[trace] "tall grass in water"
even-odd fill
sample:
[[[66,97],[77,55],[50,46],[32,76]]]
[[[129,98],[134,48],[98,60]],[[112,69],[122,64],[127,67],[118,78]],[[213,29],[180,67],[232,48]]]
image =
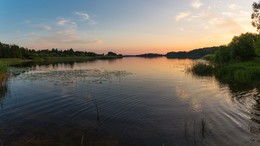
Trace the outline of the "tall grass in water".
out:
[[[208,61],[213,62],[216,60],[216,55],[214,54],[209,54],[205,56],[202,58]]]
[[[210,64],[202,63],[198,63],[194,64],[190,70],[194,75],[201,76],[210,76],[215,75],[217,79],[223,82],[235,82],[248,83],[250,82],[259,84],[260,82],[260,59],[256,57],[256,59],[248,61],[238,62],[233,62],[226,64],[214,64],[214,66]]]
[[[203,142],[207,135],[210,131],[208,131],[207,126],[207,120],[206,122],[205,118],[201,118],[203,119],[194,120],[196,119],[189,119],[184,121],[184,134],[186,141],[190,141],[191,143],[191,145],[203,145],[204,142]]]
[[[93,100],[95,105],[96,111],[97,116],[96,114],[97,121],[101,120],[100,119],[99,114],[99,110],[97,100],[95,99]]]
[[[191,72],[196,75],[203,76],[209,76],[213,75],[214,71],[214,67],[211,65],[203,63],[197,63],[191,68]]]
[[[242,62],[235,63],[231,63],[227,65],[223,66],[217,66],[216,69],[215,73],[216,77],[222,80],[227,81],[246,82],[255,82],[259,83],[260,81],[260,61],[256,60],[252,61]]]
[[[0,62],[0,73],[6,73],[8,69],[8,66],[4,63],[1,61]]]

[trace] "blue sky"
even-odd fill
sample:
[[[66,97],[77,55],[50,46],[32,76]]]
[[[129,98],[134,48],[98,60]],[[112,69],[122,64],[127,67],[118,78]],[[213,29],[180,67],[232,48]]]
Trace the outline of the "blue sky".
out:
[[[161,53],[165,53],[169,51],[190,50],[195,48],[226,44],[231,40],[233,36],[245,32],[253,32],[256,30],[251,26],[250,17],[252,10],[251,6],[254,0],[228,0],[224,1],[218,0],[185,0],[181,1],[175,0],[22,0],[0,0],[0,41],[4,43],[16,44],[33,49],[41,49],[56,48],[65,49],[72,48],[76,50],[92,51],[100,53],[104,53],[108,51],[113,51],[125,54],[132,54],[150,52]]]

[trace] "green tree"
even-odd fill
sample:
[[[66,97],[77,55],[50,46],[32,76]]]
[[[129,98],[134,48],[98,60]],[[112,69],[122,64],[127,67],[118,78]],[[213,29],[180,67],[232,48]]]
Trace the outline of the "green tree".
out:
[[[252,5],[253,9],[253,13],[251,14],[252,24],[255,28],[256,26],[257,31],[260,32],[260,1],[258,2],[254,2]]]
[[[254,44],[255,52],[257,56],[260,56],[260,39],[258,39]]]
[[[252,33],[245,33],[238,36],[233,37],[233,38],[229,46],[231,49],[231,58],[234,60],[247,60],[251,59],[256,56],[254,46],[254,44],[259,37],[259,35]]]
[[[107,56],[117,56],[117,54],[113,52],[109,52],[108,51]]]
[[[227,46],[220,46],[217,52],[216,51],[216,56],[215,58],[216,62],[222,64],[229,63],[231,60],[231,48]]]
[[[20,47],[17,45],[11,45],[10,48],[11,46],[10,51],[10,56],[8,57],[15,58],[21,58],[22,57],[22,53]]]

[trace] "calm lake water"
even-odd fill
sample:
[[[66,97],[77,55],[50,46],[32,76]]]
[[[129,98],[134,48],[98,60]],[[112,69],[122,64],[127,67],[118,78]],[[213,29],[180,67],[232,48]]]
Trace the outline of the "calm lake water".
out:
[[[126,58],[115,60],[101,60],[78,63],[66,63],[43,65],[31,65],[11,68],[11,75],[7,77],[1,77],[0,92],[0,146],[21,146],[25,145],[50,146],[149,146],[188,146],[192,145],[227,146],[233,145],[240,146],[250,145],[255,146],[260,144],[260,87],[256,85],[222,83],[213,77],[197,77],[186,71],[195,61],[160,58],[152,59],[138,58]]]

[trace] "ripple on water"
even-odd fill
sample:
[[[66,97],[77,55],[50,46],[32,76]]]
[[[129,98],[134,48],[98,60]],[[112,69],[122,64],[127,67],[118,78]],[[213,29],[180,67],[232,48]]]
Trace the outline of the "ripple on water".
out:
[[[259,90],[255,89],[243,91],[233,91],[226,85],[219,83],[213,78],[194,78],[182,71],[188,63],[184,63],[174,68],[168,68],[167,65],[172,67],[172,60],[166,60],[166,67],[162,66],[151,66],[147,65],[142,68],[138,68],[137,64],[131,65],[131,60],[127,62],[122,61],[123,65],[118,62],[120,67],[126,64],[133,67],[125,71],[118,71],[101,66],[106,69],[94,69],[98,67],[94,62],[94,66],[83,69],[60,68],[44,70],[40,69],[36,70],[31,68],[27,69],[16,70],[13,76],[8,83],[11,92],[7,94],[4,100],[4,105],[0,111],[0,138],[5,145],[80,145],[84,136],[84,141],[83,145],[140,145],[144,146],[173,145],[208,145],[212,146],[216,145],[259,145],[260,141],[259,118]],[[143,73],[138,69],[145,70]],[[156,60],[148,60],[152,62]]]

